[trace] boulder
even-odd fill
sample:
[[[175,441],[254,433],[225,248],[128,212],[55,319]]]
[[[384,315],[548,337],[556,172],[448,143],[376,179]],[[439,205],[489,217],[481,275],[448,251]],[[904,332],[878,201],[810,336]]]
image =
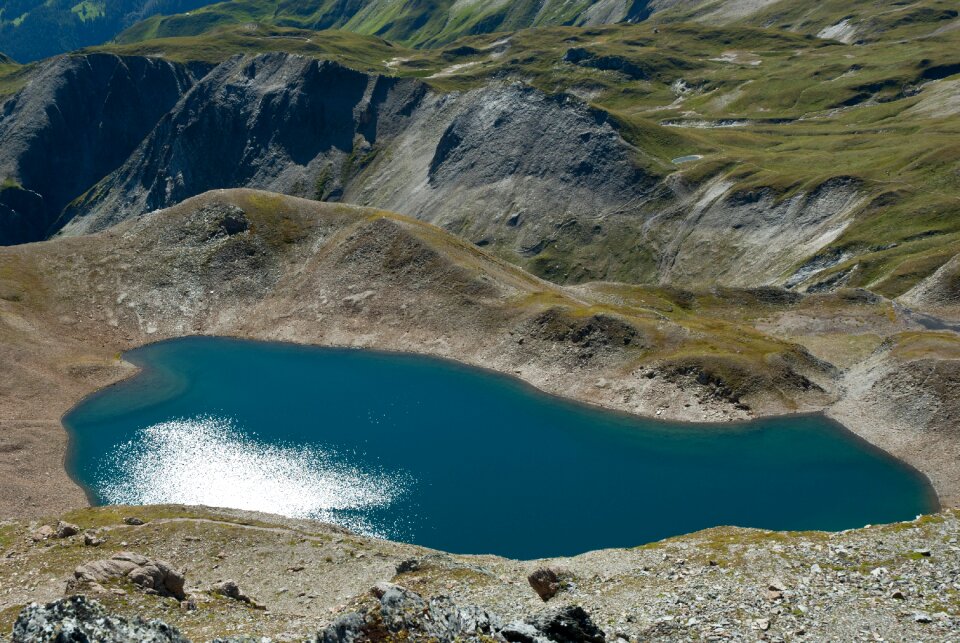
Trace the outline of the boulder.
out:
[[[543,633],[544,637],[556,643],[605,643],[605,634],[593,622],[589,615],[581,606],[566,606],[555,611],[537,616],[527,620],[527,622]]]
[[[84,564],[76,568],[73,581],[68,584],[68,592],[83,586],[97,588],[110,581],[125,579],[149,593],[154,593],[164,596],[171,596],[180,600],[184,600],[184,575],[167,562],[149,559],[138,554],[127,552],[121,552],[108,559],[99,560]]]
[[[81,530],[77,525],[69,523],[60,520],[57,524],[55,537],[60,538],[67,538],[79,534]]]
[[[562,589],[562,585],[556,572],[549,568],[539,568],[528,576],[528,582],[541,599],[546,602],[552,598]]]
[[[31,534],[31,538],[35,543],[55,537],[56,533],[53,527],[47,525],[43,525]]]
[[[241,591],[238,584],[233,580],[226,580],[215,585],[210,589],[210,593],[248,604],[257,609],[264,609],[262,606]]]
[[[421,561],[416,558],[409,558],[402,561],[396,565],[396,575],[418,571],[421,569]]]

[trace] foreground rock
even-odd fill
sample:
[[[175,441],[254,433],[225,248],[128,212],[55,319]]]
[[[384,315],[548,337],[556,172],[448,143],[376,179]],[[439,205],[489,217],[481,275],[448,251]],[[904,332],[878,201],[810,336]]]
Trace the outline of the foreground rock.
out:
[[[562,585],[556,572],[549,568],[540,568],[528,576],[528,582],[541,599],[546,602],[552,598],[562,589]]]
[[[497,641],[503,643],[604,643],[606,637],[581,607],[569,606],[524,620],[504,624],[501,618],[477,606],[460,607],[444,596],[425,601],[419,594],[395,585],[384,584],[377,592],[380,596],[379,604],[361,611],[342,615],[313,638],[316,643],[353,643],[357,641],[397,640],[448,643],[455,641]],[[74,596],[44,605],[33,604],[23,610],[14,624],[12,643],[55,643],[95,641],[99,643],[118,643],[132,641],[147,643],[190,643],[177,629],[158,620],[128,619],[110,614],[98,603],[81,596]]]
[[[27,607],[22,611],[13,628],[12,643],[82,642],[113,643],[128,643],[132,641],[143,643],[190,643],[175,629],[158,620],[145,621],[141,619],[130,620],[108,614],[96,601],[88,601],[84,596],[74,596],[42,606],[35,604]]]
[[[33,524],[0,521],[0,640],[6,640],[22,607],[63,599],[64,581],[82,563],[109,557],[122,542],[153,560],[168,560],[177,569],[189,571],[188,599],[178,603],[155,592],[132,590],[128,576],[107,582],[95,597],[109,613],[128,619],[161,619],[195,642],[230,636],[269,637],[278,641],[300,641],[320,635],[341,636],[332,627],[368,634],[376,623],[437,636],[488,630],[483,636],[517,643],[571,635],[585,641],[596,636],[574,608],[582,608],[608,641],[746,640],[872,640],[947,641],[960,629],[960,512],[950,511],[905,522],[834,533],[808,532],[792,533],[722,527],[629,549],[610,549],[550,560],[517,561],[491,556],[459,556],[351,534],[327,524],[228,510],[162,506],[137,509],[151,528],[126,525],[116,508],[94,508],[72,513],[64,518],[88,531],[94,527],[108,540],[98,549],[84,546],[79,539],[32,541]],[[553,569],[565,587],[545,605],[527,579],[542,567]],[[226,579],[236,579],[236,593],[256,598],[264,608],[211,591]]]
[[[444,643],[455,641],[508,641],[512,643],[604,643],[606,637],[581,607],[570,606],[522,620],[506,623],[497,615],[477,606],[458,606],[445,596],[437,597],[427,601],[418,594],[397,585],[380,584],[372,591],[379,596],[379,604],[360,612],[349,613],[338,618],[315,637],[315,643],[350,643],[360,640],[380,640],[393,637],[418,641],[437,641]]]

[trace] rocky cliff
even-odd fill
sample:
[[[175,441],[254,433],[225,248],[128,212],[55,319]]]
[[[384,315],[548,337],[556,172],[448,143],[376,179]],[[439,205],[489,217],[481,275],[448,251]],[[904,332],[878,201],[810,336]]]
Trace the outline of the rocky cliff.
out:
[[[185,198],[213,188],[247,186],[313,198],[346,201],[396,210],[464,234],[484,244],[494,242],[519,254],[536,255],[546,244],[545,239],[573,223],[579,228],[606,212],[640,201],[657,180],[640,167],[644,154],[626,143],[603,113],[567,96],[550,97],[524,85],[492,85],[469,93],[437,94],[421,82],[363,74],[334,64],[286,54],[270,54],[253,57],[236,57],[219,66],[187,93],[132,154],[128,161],[67,210],[67,233],[101,229],[126,217],[175,204]]]
[[[57,228],[56,222],[66,205],[124,162],[146,135],[192,85],[195,77],[187,67],[158,59],[95,54],[86,56],[66,56],[53,60],[38,71],[23,90],[3,104],[0,119],[0,174],[4,181],[0,196],[0,243],[7,244],[41,240]]]

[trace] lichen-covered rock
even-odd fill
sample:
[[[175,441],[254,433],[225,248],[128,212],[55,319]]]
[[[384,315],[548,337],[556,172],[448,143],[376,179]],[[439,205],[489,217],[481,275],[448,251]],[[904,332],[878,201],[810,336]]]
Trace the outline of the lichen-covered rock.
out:
[[[213,594],[219,595],[227,598],[248,604],[255,607],[260,607],[254,600],[242,592],[238,584],[233,580],[226,580],[215,585],[210,591]]]
[[[82,596],[74,596],[43,605],[33,604],[23,609],[14,625],[12,635],[12,643],[66,643],[70,642],[127,643],[134,641],[141,643],[190,643],[178,630],[160,621],[129,620],[107,614],[99,604]]]

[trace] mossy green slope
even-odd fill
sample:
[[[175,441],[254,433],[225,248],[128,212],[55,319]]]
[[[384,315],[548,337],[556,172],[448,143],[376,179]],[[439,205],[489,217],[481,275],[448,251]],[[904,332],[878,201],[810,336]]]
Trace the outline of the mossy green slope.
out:
[[[379,36],[413,46],[432,46],[448,42],[465,35],[508,31],[535,26],[577,24],[589,19],[585,12],[600,0],[519,0],[507,2],[500,0],[415,0],[408,2],[389,0],[289,0],[278,2],[263,0],[232,0],[211,5],[190,13],[170,16],[156,16],[132,27],[118,36],[117,41],[123,43],[159,37],[194,36],[224,25],[253,22],[277,26],[316,29],[336,28],[363,34]],[[624,4],[623,10],[613,13],[619,20],[641,16]]]

